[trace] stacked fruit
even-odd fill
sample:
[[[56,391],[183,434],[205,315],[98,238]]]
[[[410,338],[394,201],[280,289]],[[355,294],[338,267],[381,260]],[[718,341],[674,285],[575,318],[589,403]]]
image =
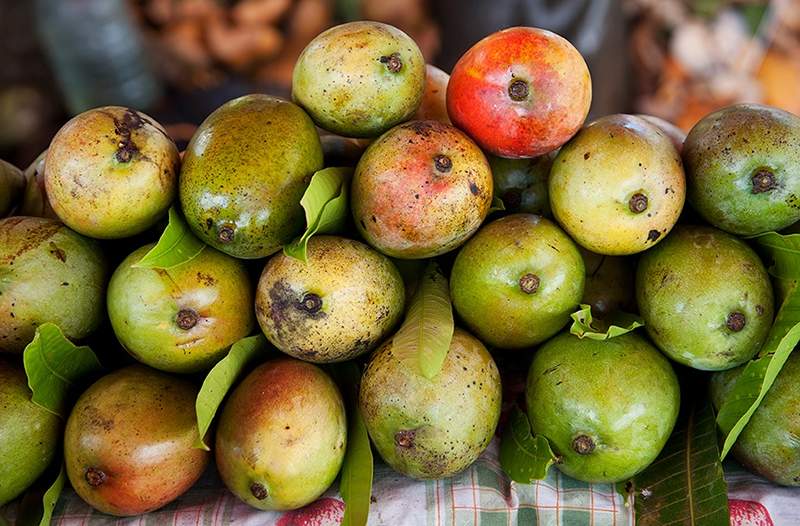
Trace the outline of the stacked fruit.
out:
[[[177,497],[196,481],[209,461],[208,398],[221,399],[240,371],[244,377],[225,400],[213,440],[216,464],[227,487],[246,503],[261,509],[291,509],[313,502],[334,482],[362,422],[380,456],[398,472],[417,478],[444,478],[467,468],[490,443],[500,418],[501,380],[492,352],[532,354],[525,399],[530,431],[550,442],[559,470],[582,481],[624,482],[650,465],[665,445],[677,420],[682,393],[672,361],[702,371],[726,371],[714,376],[714,402],[720,407],[736,386],[738,368],[761,350],[774,322],[773,288],[763,262],[742,237],[786,228],[800,220],[800,119],[777,109],[739,105],[707,116],[686,138],[671,125],[646,116],[610,115],[583,127],[591,101],[590,74],[580,54],[561,36],[533,28],[510,28],[481,40],[461,58],[450,77],[426,64],[413,40],[384,23],[358,22],[331,28],[309,43],[294,68],[293,103],[264,95],[243,96],[220,107],[203,122],[182,157],[162,127],[149,116],[128,108],[102,107],[79,115],[65,125],[26,175],[3,164],[1,206],[23,214],[0,220],[0,386],[0,504],[14,499],[41,474],[59,450],[62,422],[37,401],[36,352],[65,367],[46,374],[70,378],[76,366],[56,350],[81,351],[59,336],[113,349],[106,325],[137,363],[106,373],[80,396],[66,419],[63,450],[66,472],[75,491],[97,510],[121,516],[152,511]],[[800,433],[792,408],[797,399],[797,362],[791,359],[734,450],[746,465],[782,484],[800,484],[800,445],[782,438]],[[353,169],[324,166],[341,145],[364,147]],[[254,364],[244,359],[264,338],[285,355]],[[366,141],[321,143],[315,124],[328,132]],[[624,328],[614,322],[638,307],[641,321]],[[367,364],[353,379],[338,363]],[[565,329],[569,321],[593,314],[582,330]],[[17,361],[22,350],[33,401]],[[106,366],[122,360],[109,350],[100,354]],[[643,323],[648,337],[630,331]]]

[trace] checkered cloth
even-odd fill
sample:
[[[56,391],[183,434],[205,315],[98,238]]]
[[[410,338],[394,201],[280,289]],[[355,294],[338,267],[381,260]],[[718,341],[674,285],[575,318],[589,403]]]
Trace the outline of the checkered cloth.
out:
[[[592,526],[633,526],[633,514],[611,485],[581,483],[563,475],[556,469],[551,469],[546,479],[530,485],[515,484],[503,474],[498,461],[498,439],[489,448],[471,468],[455,477],[445,480],[421,482],[399,475],[378,460],[375,470],[372,504],[369,521],[371,525],[402,526],[459,526],[466,525],[499,526],[523,525]],[[226,525],[249,526],[337,526],[343,515],[344,505],[334,487],[316,502],[300,510],[282,513],[258,511],[242,503],[225,489],[214,470],[210,469],[188,493],[161,510],[139,517],[119,519],[95,512],[70,489],[66,488],[55,511],[53,524],[67,526],[90,525],[142,525],[211,526]],[[800,489],[777,487],[745,471],[735,463],[727,462],[725,468],[728,482],[733,526],[775,526],[800,524]],[[4,511],[6,518],[13,524],[13,505]]]

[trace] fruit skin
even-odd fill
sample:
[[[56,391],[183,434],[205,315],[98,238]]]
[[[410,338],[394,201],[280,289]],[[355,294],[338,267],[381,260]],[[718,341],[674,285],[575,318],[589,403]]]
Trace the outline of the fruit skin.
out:
[[[408,35],[393,26],[373,21],[358,21],[335,26],[314,38],[305,48],[295,64],[292,82],[292,99],[305,109],[319,126],[331,132],[350,137],[376,137],[393,126],[410,118],[420,105],[425,87],[425,61],[417,45]]]
[[[488,214],[492,199],[493,189],[491,170],[483,153],[468,137],[454,127],[435,121],[413,121],[395,127],[372,143],[357,165],[352,183],[352,213],[359,232],[368,243],[386,255],[403,259],[422,259],[440,255],[456,248],[475,232]]]
[[[755,104],[737,104],[710,114],[697,123],[687,136],[683,153],[687,176],[689,203],[706,221],[720,229],[739,235],[753,235],[786,227],[800,219],[800,117],[779,109]],[[762,171],[768,177],[762,184],[772,179],[772,184],[758,185],[753,176]]]
[[[633,332],[603,341],[579,338],[564,332],[545,344],[535,353],[529,372],[526,391],[527,409],[533,432],[545,436],[550,442],[554,452],[563,459],[555,466],[568,476],[587,482],[618,482],[628,479],[648,466],[657,456],[668,439],[677,418],[680,402],[680,394],[677,378],[669,362],[647,341]],[[584,454],[578,452],[582,445]]]
[[[57,324],[67,338],[78,339],[86,337],[99,326],[103,318],[103,303],[107,272],[105,257],[96,243],[74,232],[57,220],[17,216],[0,220],[0,352],[21,352],[33,338],[37,326],[47,321]]]
[[[528,159],[509,159],[493,156],[488,157],[493,177],[495,195],[501,198],[507,212],[512,213],[529,213],[547,217],[552,217],[550,209],[548,194],[548,180],[551,167],[557,151],[554,151],[536,158]]]
[[[475,461],[492,439],[499,419],[501,399],[501,382],[496,364],[481,342],[457,327],[441,371],[431,380],[421,375],[415,362],[401,356],[401,352],[394,348],[394,339],[388,340],[373,354],[362,379],[359,396],[359,403],[366,426],[373,443],[383,459],[398,472],[419,479],[436,479],[451,476],[465,469]]]
[[[310,118],[295,104],[271,96],[254,94],[241,97],[228,102],[213,112],[200,126],[187,147],[180,176],[180,200],[187,222],[198,237],[213,247],[232,256],[250,259],[266,257],[301,233],[304,225],[303,210],[299,204],[312,175],[323,167],[323,155],[319,137]]]
[[[800,486],[800,446],[794,438],[800,434],[800,416],[797,411],[800,400],[800,355],[792,353],[789,357],[773,384],[740,435],[732,449],[733,456],[748,469],[777,484],[788,486]],[[734,369],[715,373],[711,381],[711,395],[714,406],[718,410],[729,395],[745,366]]]
[[[335,236],[315,236],[309,240],[306,263],[280,253],[275,255],[264,268],[256,293],[256,316],[265,336],[280,350],[296,358],[317,363],[334,362],[349,360],[375,348],[395,326],[403,314],[405,290],[399,271],[389,259],[360,242]]]
[[[64,442],[66,472],[73,488],[80,497],[98,511],[117,516],[131,516],[149,512],[167,504],[189,489],[204,471],[210,456],[208,452],[193,446],[199,436],[195,415],[195,400],[198,390],[188,381],[139,365],[132,365],[108,374],[89,387],[77,401],[67,421]]]
[[[452,124],[447,112],[446,101],[446,93],[449,80],[449,75],[437,67],[430,64],[426,64],[425,69],[425,89],[420,106],[412,118],[412,120],[435,120],[447,124]]]
[[[527,27],[514,27],[497,32],[482,39],[463,55],[453,68],[447,90],[447,105],[449,116],[454,124],[468,133],[482,148],[495,155],[509,158],[536,157],[558,148],[579,130],[588,114],[591,101],[591,81],[588,68],[582,56],[567,40],[549,31]],[[510,93],[512,84],[526,90],[523,97],[515,101]]]
[[[262,510],[279,510],[296,509],[312,502],[325,492],[335,479],[342,465],[347,439],[347,426],[343,401],[337,387],[328,375],[315,365],[288,358],[269,361],[253,370],[234,391],[225,405],[220,418],[215,447],[217,465],[222,479],[230,490],[247,504]]]
[[[494,221],[483,227],[458,253],[450,276],[450,291],[455,309],[473,332],[488,345],[512,349],[526,348],[546,340],[560,330],[570,320],[570,314],[576,310],[584,290],[585,272],[584,264],[577,247],[559,227],[549,220],[530,214],[514,214]],[[493,316],[486,313],[502,313],[502,316]]]
[[[672,142],[676,150],[679,154],[682,152],[684,143],[687,135],[683,130],[671,122],[655,116],[644,114],[636,114],[636,116],[645,120],[654,125],[667,135],[667,136]]]
[[[157,222],[166,212],[175,197],[180,161],[177,148],[161,125],[145,114],[131,109],[117,106],[107,106],[86,111],[71,119],[55,135],[47,151],[45,162],[45,187],[51,206],[60,219],[69,227],[86,236],[103,239],[125,238],[142,232]]]
[[[51,205],[47,196],[45,184],[45,163],[47,150],[45,150],[26,168],[23,174],[26,181],[24,192],[17,215],[40,217],[45,217],[55,219],[59,219]]]
[[[31,395],[24,372],[0,359],[0,507],[14,499],[32,484],[43,472],[51,462],[57,450],[61,433],[61,424],[58,417],[31,401]]]
[[[135,266],[154,245],[150,243],[130,254],[115,271],[108,286],[107,301],[108,315],[117,338],[124,348],[139,361],[160,370],[178,373],[192,373],[208,370],[225,355],[231,345],[251,332],[256,323],[252,307],[253,297],[249,276],[242,262],[209,247],[205,248],[193,259],[170,269],[139,268]]]
[[[748,361],[761,348],[773,321],[773,293],[768,274],[756,253],[743,242],[724,232],[706,226],[682,226],[676,228],[664,242],[641,257],[637,268],[636,285],[637,302],[648,333],[655,344],[671,359],[694,368],[704,370],[721,370],[731,368]],[[731,317],[737,314],[744,315],[743,321]],[[737,330],[737,323],[742,321],[745,326]]]
[[[599,317],[621,311],[629,313],[638,311],[635,296],[635,268],[630,258],[599,255],[579,247],[584,261],[586,272],[586,277],[583,296],[580,303],[590,305],[594,316]]]
[[[0,159],[0,218],[10,214],[18,204],[23,195],[25,187],[25,179],[21,170],[9,163]]]
[[[685,200],[685,179],[680,157],[664,132],[643,119],[631,115],[617,114],[600,118],[579,132],[557,155],[550,173],[549,186],[550,204],[555,218],[576,242],[592,252],[608,255],[628,255],[646,250],[662,240],[678,220]]]

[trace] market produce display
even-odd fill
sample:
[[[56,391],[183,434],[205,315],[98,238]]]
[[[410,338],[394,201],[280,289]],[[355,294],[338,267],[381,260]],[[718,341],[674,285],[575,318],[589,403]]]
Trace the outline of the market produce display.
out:
[[[311,504],[338,480],[346,524],[365,524],[369,514],[374,452],[394,471],[418,479],[447,478],[470,467],[498,434],[502,469],[515,483],[528,484],[555,469],[579,481],[617,483],[642,524],[728,524],[729,512],[721,461],[730,451],[746,467],[777,484],[800,487],[799,361],[791,354],[800,339],[800,236],[793,225],[800,219],[800,119],[781,110],[749,104],[731,107],[705,117],[686,138],[670,124],[648,116],[610,115],[585,124],[591,98],[590,74],[578,51],[562,37],[537,28],[511,28],[486,37],[464,55],[450,76],[425,63],[414,41],[396,28],[373,21],[340,25],[321,34],[302,52],[294,71],[293,102],[257,93],[230,101],[208,116],[182,156],[161,125],[136,109],[108,106],[77,115],[56,134],[49,148],[25,172],[0,162],[0,258],[0,505],[17,506],[25,522],[47,524],[66,481],[87,504],[108,515],[133,516],[161,508],[189,489],[211,462],[232,494],[259,510],[292,510]],[[510,396],[501,380],[508,367],[528,368],[524,392]]]

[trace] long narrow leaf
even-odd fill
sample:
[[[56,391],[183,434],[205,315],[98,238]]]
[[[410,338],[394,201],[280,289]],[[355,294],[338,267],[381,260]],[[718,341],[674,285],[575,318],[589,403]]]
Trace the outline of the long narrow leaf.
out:
[[[587,338],[597,340],[605,340],[625,334],[645,325],[644,321],[639,317],[632,314],[621,312],[614,312],[609,319],[594,319],[592,315],[590,305],[585,304],[581,304],[579,310],[571,314],[573,322],[570,328],[570,333],[582,339]]]
[[[172,268],[189,261],[195,257],[207,246],[193,235],[189,227],[174,206],[169,209],[169,221],[167,226],[154,247],[144,255],[140,261],[134,265],[135,267],[167,269]]]
[[[69,401],[76,395],[77,387],[88,378],[102,370],[102,366],[93,352],[88,346],[76,346],[65,337],[60,329],[54,323],[44,323],[37,328],[34,338],[23,352],[23,363],[34,403],[63,418],[68,414]]]
[[[549,467],[556,462],[556,457],[551,448],[548,440],[544,436],[532,434],[530,423],[528,417],[518,406],[513,406],[506,429],[503,434],[499,454],[499,460],[504,472],[515,482],[529,484],[546,477]]]
[[[448,283],[435,263],[430,263],[427,267],[409,306],[405,320],[394,338],[393,351],[396,355],[418,369],[425,377],[430,379],[436,376],[441,369],[450,346],[454,330],[454,323]]]
[[[55,477],[46,489],[39,487],[39,483],[25,494],[20,503],[19,511],[19,515],[16,521],[16,526],[48,526],[51,522],[53,512],[63,489],[66,480],[66,476],[63,463],[60,459],[58,462],[58,471]],[[45,476],[49,475],[50,469]]]

